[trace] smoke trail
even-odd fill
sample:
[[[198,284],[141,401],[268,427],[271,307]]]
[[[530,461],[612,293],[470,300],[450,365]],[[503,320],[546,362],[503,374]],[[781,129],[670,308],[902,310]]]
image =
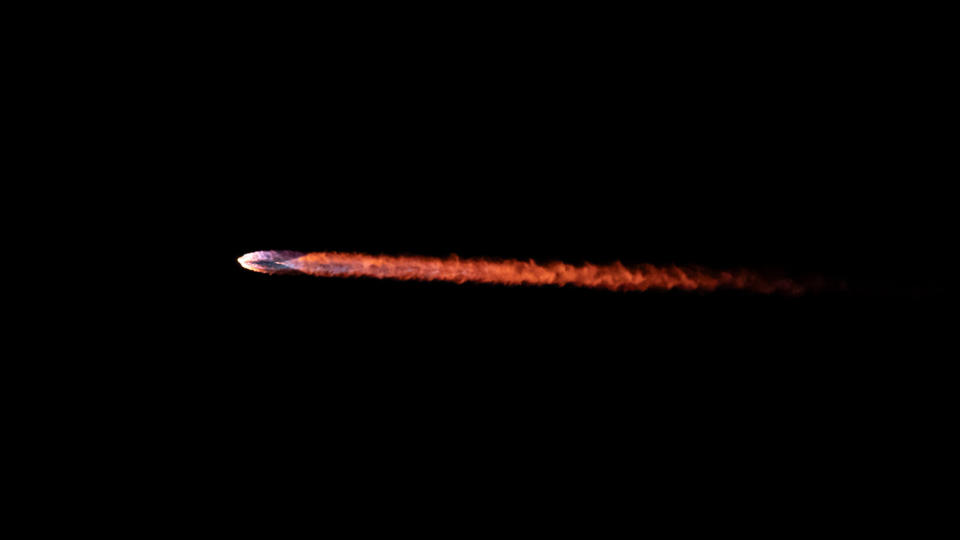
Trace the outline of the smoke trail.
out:
[[[370,277],[384,279],[489,283],[509,285],[568,285],[622,291],[668,290],[674,289],[708,291],[731,289],[764,293],[801,294],[805,288],[791,279],[768,279],[755,272],[745,270],[731,271],[715,271],[695,266],[656,266],[647,264],[627,267],[619,262],[607,265],[588,264],[576,266],[558,262],[539,264],[532,261],[509,260],[461,259],[454,255],[446,258],[411,256],[394,256],[331,252],[304,253],[289,251],[258,251],[241,256],[238,261],[245,269],[270,274],[300,273],[325,277]]]

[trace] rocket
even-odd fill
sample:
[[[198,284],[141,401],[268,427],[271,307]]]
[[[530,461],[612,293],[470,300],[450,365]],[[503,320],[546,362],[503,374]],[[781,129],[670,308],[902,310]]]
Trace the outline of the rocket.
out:
[[[301,257],[304,253],[293,251],[257,251],[243,255],[237,259],[238,263],[245,269],[261,273],[276,274],[293,274],[302,273],[298,270],[284,265],[284,262]]]

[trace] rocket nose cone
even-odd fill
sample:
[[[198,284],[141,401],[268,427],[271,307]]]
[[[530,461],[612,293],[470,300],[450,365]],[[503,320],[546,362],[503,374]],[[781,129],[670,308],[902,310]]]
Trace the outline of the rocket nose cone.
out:
[[[269,273],[296,273],[296,270],[290,268],[283,264],[286,261],[302,256],[302,253],[289,251],[259,251],[245,254],[236,260],[245,269],[258,272]]]
[[[238,258],[237,261],[244,269],[255,271],[264,271],[262,264],[263,261],[259,260],[255,257],[255,253],[248,253]]]

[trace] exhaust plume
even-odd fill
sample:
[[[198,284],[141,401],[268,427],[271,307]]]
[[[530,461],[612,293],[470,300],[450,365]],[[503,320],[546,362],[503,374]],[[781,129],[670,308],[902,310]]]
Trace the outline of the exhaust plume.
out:
[[[303,253],[291,251],[257,251],[242,256],[237,260],[245,269],[268,274],[305,274],[323,277],[369,277],[383,279],[487,283],[507,285],[565,285],[621,291],[670,290],[699,291],[713,291],[719,289],[741,290],[767,294],[776,293],[795,295],[803,293],[805,288],[791,279],[769,279],[749,270],[717,271],[695,266],[658,266],[647,264],[628,267],[618,262],[607,265],[584,264],[579,266],[556,262],[540,264],[533,261],[509,260],[463,259],[453,255],[449,257],[395,256],[332,252]]]

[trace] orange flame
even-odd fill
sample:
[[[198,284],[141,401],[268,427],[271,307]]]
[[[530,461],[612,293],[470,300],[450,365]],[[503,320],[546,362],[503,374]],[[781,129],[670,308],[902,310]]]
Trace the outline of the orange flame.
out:
[[[327,277],[370,277],[384,279],[487,283],[509,285],[568,285],[620,291],[635,291],[658,290],[713,291],[719,289],[732,289],[766,293],[801,294],[804,287],[791,279],[767,279],[752,270],[716,271],[694,266],[656,266],[648,264],[628,267],[618,262],[607,265],[586,264],[578,266],[557,262],[539,264],[533,261],[508,260],[462,259],[454,255],[446,258],[411,256],[372,255],[357,253],[322,252],[305,254],[294,252],[261,251],[247,254],[237,260],[244,268],[263,273],[299,273]]]

